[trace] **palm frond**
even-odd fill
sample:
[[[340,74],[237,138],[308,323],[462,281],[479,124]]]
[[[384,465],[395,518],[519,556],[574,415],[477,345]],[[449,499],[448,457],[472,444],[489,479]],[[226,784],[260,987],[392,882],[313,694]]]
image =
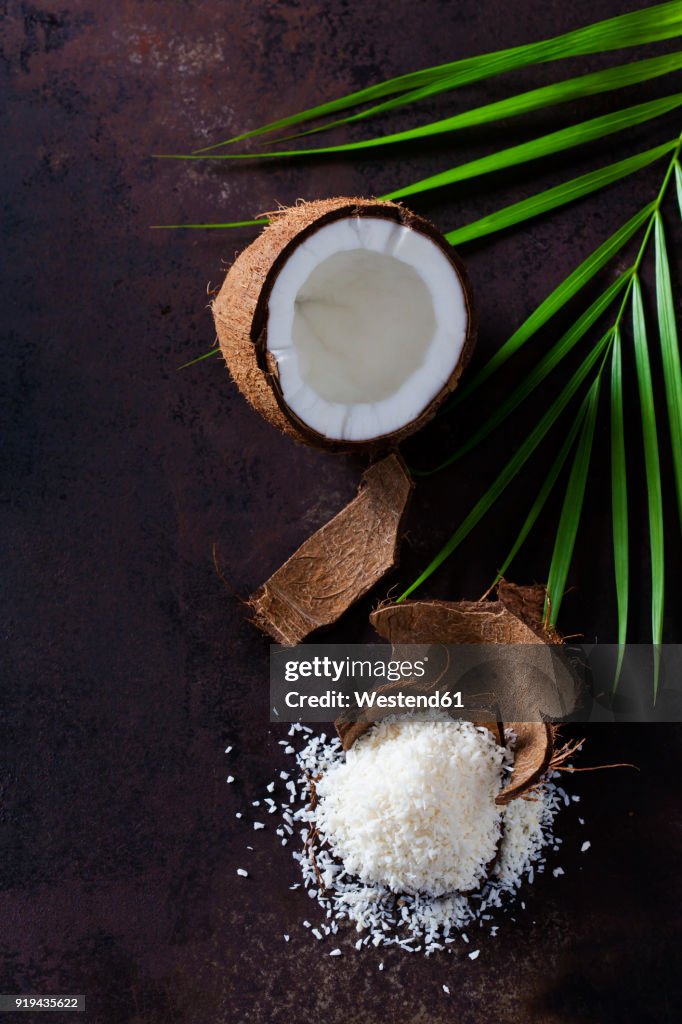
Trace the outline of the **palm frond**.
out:
[[[533,528],[571,455],[572,459],[549,570],[547,613],[556,624],[570,571],[585,498],[603,371],[610,355],[611,513],[619,646],[616,686],[628,632],[629,594],[628,477],[621,326],[628,311],[632,314],[634,353],[644,451],[652,577],[651,630],[656,652],[662,638],[665,586],[662,488],[658,433],[646,323],[639,277],[650,238],[654,238],[657,318],[678,509],[682,526],[682,371],[672,283],[661,206],[673,176],[682,217],[682,169],[679,158],[682,136],[580,175],[451,230],[445,237],[458,246],[527,221],[598,191],[672,153],[657,197],[622,225],[563,280],[441,410],[441,415],[452,411],[473,394],[603,270],[608,267],[641,229],[642,235],[636,257],[627,270],[618,267],[618,276],[577,316],[572,326],[544,351],[534,367],[454,453],[434,469],[414,475],[429,475],[452,464],[493,433],[574,351],[618,297],[618,311],[608,330],[590,347],[560,393],[427,567],[398,599],[403,601],[426,581],[462,543],[514,479],[581,391],[583,400],[562,437],[562,443],[499,572],[504,573]],[[283,142],[363,119],[517,69],[592,53],[603,53],[682,36],[682,0],[675,0],[628,13],[546,40],[410,72],[270,123],[194,153],[172,155],[179,159],[245,159],[349,153],[441,135],[604,93],[681,70],[682,51],[650,57],[555,82],[473,108],[464,107],[448,117],[402,131],[338,144],[286,149]],[[381,199],[401,199],[515,167],[624,131],[668,114],[682,106],[682,91],[671,95],[619,109],[463,163],[387,193]],[[223,229],[257,227],[269,222],[264,219],[168,225],[156,228]],[[270,148],[253,153],[223,152],[223,148],[247,138],[258,138]],[[295,133],[273,142],[273,131]],[[186,366],[218,353],[215,347]],[[658,661],[656,656],[654,694],[658,683]]]
[[[606,311],[617,296],[621,293],[632,277],[632,270],[628,270],[616,278],[549,350],[523,380],[456,452],[432,471],[434,473],[450,465],[469,452],[494,431],[537,388],[572,350]]]
[[[171,224],[151,225],[151,229],[157,230],[170,229],[227,229],[257,226],[266,226],[269,222],[268,218],[259,218],[261,219],[243,220],[228,222],[223,222]]]
[[[271,122],[196,151],[202,154],[246,139],[268,134],[342,112],[387,97],[394,98],[323,126],[327,128],[376,115],[400,105],[411,103],[445,89],[453,89],[524,67],[583,55],[613,51],[674,38],[682,34],[682,4],[677,0],[619,15],[548,39],[423,69],[393,78]]]
[[[583,175],[496,211],[469,224],[453,230],[444,235],[450,244],[457,246],[505,229],[543,214],[600,190],[617,181],[648,166],[673,150],[677,144],[677,138],[666,143]]]
[[[610,426],[611,438],[611,491],[614,570],[618,616],[618,639],[619,649],[614,680],[614,690],[621,674],[625,645],[627,638],[629,597],[629,538],[626,459],[624,429],[621,337],[620,328],[615,328],[611,357]]]
[[[671,443],[680,521],[682,527],[682,371],[668,256],[663,221],[659,210],[655,213],[655,260],[658,325],[661,348],[664,382],[666,394]]]
[[[652,641],[653,645],[660,645],[662,638],[664,599],[664,545],[662,493],[656,416],[645,317],[639,279],[636,275],[633,280],[632,303],[635,362],[639,391],[648,503],[651,562],[651,607]]]
[[[473,377],[459,386],[452,402],[452,408],[468,397],[495,372],[501,368],[525,343],[605,267],[648,220],[655,208],[653,201],[640,210],[595,250],[559,284]]]
[[[185,369],[210,357],[220,353],[220,349],[216,344],[212,349],[205,353],[179,366],[178,370]]]
[[[628,107],[585,121],[443,171],[387,193],[380,198],[387,200],[395,200],[479,177],[573,148],[641,124],[679,108],[682,104],[682,93],[676,93],[669,96]]]
[[[597,375],[588,393],[587,407],[568,482],[555,540],[548,577],[546,605],[546,614],[551,625],[556,625],[557,620],[564,593],[582,512],[587,479],[591,457],[599,400],[601,375]]]
[[[217,159],[224,160],[267,159],[356,152],[392,144],[411,142],[526,114],[536,110],[544,110],[556,105],[627,87],[672,73],[682,68],[682,52],[679,51],[575,77],[515,95],[407,130],[358,141],[312,148],[282,149],[271,149],[248,153],[206,151],[186,155],[188,159]]]
[[[522,468],[552,427],[586,379],[606,347],[612,333],[610,330],[591,351],[578,369],[571,377],[554,403],[545,413],[485,493],[479,500],[454,533],[422,573],[397,600],[403,601],[424,583],[456,549],[487,512]]]
[[[506,573],[531,531],[550,495],[573,446],[584,419],[590,396],[589,391],[570,427],[566,437],[551,467],[549,472],[536,496],[519,533],[510,551],[499,568],[491,589]]]

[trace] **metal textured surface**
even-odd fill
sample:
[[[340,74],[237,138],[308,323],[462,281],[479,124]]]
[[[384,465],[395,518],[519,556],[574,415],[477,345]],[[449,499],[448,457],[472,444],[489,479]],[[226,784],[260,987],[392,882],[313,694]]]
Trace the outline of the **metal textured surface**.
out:
[[[566,822],[563,878],[542,877],[525,895],[526,910],[507,918],[476,960],[355,951],[343,935],[344,956],[331,960],[300,924],[315,908],[292,884],[296,868],[270,829],[253,834],[249,811],[283,757],[267,715],[267,645],[247,621],[240,601],[353,495],[364,464],[294,446],[249,410],[216,359],[177,373],[178,364],[206,350],[214,340],[206,294],[248,235],[151,231],[150,224],[247,216],[303,195],[377,194],[487,148],[485,132],[361,158],[268,167],[163,163],[151,154],[195,147],[318,100],[405,70],[548,35],[621,10],[616,0],[595,0],[586,11],[554,0],[388,3],[155,0],[6,0],[1,7],[3,290],[3,689],[0,824],[1,990],[85,993],[92,1024],[189,1024],[308,1021],[488,1024],[494,1022],[661,1024],[678,1018],[680,999],[680,731],[676,727],[592,729],[586,762],[635,761],[641,770],[579,776],[585,828]],[[481,308],[480,354],[495,348],[565,273],[654,193],[661,172],[655,167],[590,201],[464,251]],[[411,579],[501,463],[497,440],[455,472],[419,487],[399,580]],[[564,629],[611,638],[614,600],[608,584],[609,508],[597,486],[566,602]],[[433,596],[474,598],[484,590],[526,513],[528,490],[516,488],[433,582]],[[591,164],[596,148],[433,197],[416,205],[444,230]],[[513,574],[522,583],[544,578],[557,507]],[[573,106],[495,129],[498,142],[568,122],[586,107]],[[636,595],[636,639],[646,640],[646,522],[634,526],[643,582]],[[643,139],[661,141],[679,129],[669,117],[663,124],[609,142],[609,154],[626,155]],[[365,639],[369,598],[347,615],[337,637]],[[452,442],[447,427],[418,441],[415,457]],[[470,90],[481,101],[506,94],[499,80]],[[544,80],[538,69],[514,78],[515,87]],[[669,82],[639,88],[641,98],[665,93]],[[680,608],[670,603],[667,630],[674,637]],[[611,102],[597,97],[586,108],[595,113]],[[589,854],[577,854],[583,836],[593,843]],[[435,101],[423,115],[448,109]]]

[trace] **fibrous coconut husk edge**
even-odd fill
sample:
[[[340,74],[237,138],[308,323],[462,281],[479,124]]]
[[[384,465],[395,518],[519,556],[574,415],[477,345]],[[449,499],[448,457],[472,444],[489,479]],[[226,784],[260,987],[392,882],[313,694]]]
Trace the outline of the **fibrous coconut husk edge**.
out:
[[[313,633],[331,625],[355,602],[366,593],[397,564],[399,545],[413,484],[406,467],[399,455],[392,454],[370,466],[363,475],[357,496],[332,519],[304,542],[301,546],[248,600],[255,624],[279,643],[289,645],[300,643]]]
[[[520,586],[501,579],[497,586],[497,600],[455,602],[432,600],[381,604],[370,616],[370,621],[379,634],[393,644],[430,643],[549,644],[562,644],[560,633],[548,628],[544,620],[545,589],[542,585]],[[496,737],[497,742],[503,742],[502,725],[514,734],[514,768],[507,786],[497,795],[496,802],[501,805],[530,792],[549,770],[555,750],[556,727],[547,721],[484,723]],[[351,723],[340,716],[335,724],[346,751],[373,723],[365,718]]]
[[[268,214],[272,221],[254,241],[239,255],[230,269],[212,307],[220,348],[233,379],[250,404],[274,426],[305,444],[333,451],[381,450],[395,445],[424,425],[454,388],[469,359],[475,342],[477,321],[470,285],[465,268],[450,245],[430,222],[395,202],[349,197],[338,197],[306,202]],[[363,216],[384,217],[425,234],[439,246],[456,270],[464,291],[468,320],[467,333],[459,360],[446,383],[417,419],[390,434],[367,441],[343,441],[325,437],[301,421],[286,404],[280,388],[276,362],[267,350],[267,326],[269,297],[279,271],[296,247],[319,228],[338,219]]]

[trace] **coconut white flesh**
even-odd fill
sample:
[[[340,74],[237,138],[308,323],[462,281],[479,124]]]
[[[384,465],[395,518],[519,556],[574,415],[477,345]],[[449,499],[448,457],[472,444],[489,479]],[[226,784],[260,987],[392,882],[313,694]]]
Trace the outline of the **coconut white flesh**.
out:
[[[278,274],[269,299],[267,346],[277,363],[282,394],[289,408],[309,427],[332,440],[363,441],[394,432],[417,418],[441,390],[459,361],[467,332],[467,311],[464,291],[458,274],[447,256],[431,238],[417,231],[380,217],[346,217],[320,228],[295,249]]]

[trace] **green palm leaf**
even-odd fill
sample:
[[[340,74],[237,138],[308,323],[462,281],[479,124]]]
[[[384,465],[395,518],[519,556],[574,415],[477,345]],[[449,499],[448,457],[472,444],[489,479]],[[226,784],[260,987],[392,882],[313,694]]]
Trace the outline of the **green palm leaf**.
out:
[[[624,431],[621,338],[618,327],[614,333],[611,357],[611,381],[610,404],[612,509],[612,524],[615,578],[618,614],[618,639],[619,649],[613,688],[617,686],[621,671],[627,634],[629,593],[629,540],[626,461]]]
[[[492,414],[467,440],[453,455],[425,475],[437,472],[456,461],[474,448],[506,419],[549,375],[600,318],[632,277],[632,270],[628,270],[616,278],[552,347],[533,369]]]
[[[678,141],[674,139],[669,142],[588,173],[496,211],[480,219],[449,232],[445,237],[454,246],[461,245],[533,218],[599,190],[649,165],[674,149]]]
[[[183,370],[212,356],[219,354],[221,350],[216,344],[211,350],[181,365],[176,369]]]
[[[677,138],[666,143],[581,176],[539,193],[519,202],[503,208],[475,221],[447,233],[444,237],[454,246],[461,245],[533,218],[586,196],[648,166],[677,147]],[[228,229],[268,225],[269,219],[263,218],[228,222],[192,223],[161,225],[151,225],[155,229]]]
[[[652,588],[651,610],[652,626],[652,641],[654,645],[661,645],[662,637],[664,598],[664,545],[662,492],[655,408],[645,319],[639,278],[635,277],[633,283],[633,333],[642,425],[648,500]]]
[[[682,217],[682,168],[679,162],[675,160],[675,166],[674,166],[676,182],[676,189],[680,214]]]
[[[269,222],[268,218],[259,218],[261,219],[245,220],[219,223],[215,222],[209,223],[163,224],[165,225],[151,225],[151,229],[213,229],[220,228],[224,229],[257,226],[266,226]]]
[[[598,406],[601,375],[598,375],[591,386],[588,396],[587,407],[568,482],[556,536],[550,567],[547,586],[546,611],[551,625],[555,625],[563,597],[581,516],[591,456]]]
[[[252,153],[217,153],[213,151],[189,154],[190,159],[255,159],[291,157],[361,151],[390,144],[408,142],[481,125],[594,95],[623,88],[674,72],[682,68],[682,53],[675,52],[572,78],[538,88],[444,118],[415,128],[355,142],[313,148],[273,149]]]
[[[673,38],[682,34],[682,3],[674,0],[595,23],[550,39],[447,63],[396,77],[278,120],[197,151],[203,153],[249,138],[262,135],[335,114],[384,97],[398,97],[332,123],[337,124],[369,117],[398,105],[413,102],[442,89],[450,89],[492,77],[517,68],[586,54],[605,52]],[[440,85],[441,89],[430,88]]]
[[[644,224],[653,212],[656,204],[650,203],[636,214],[587,257],[534,311],[486,363],[471,380],[463,383],[458,389],[452,405],[457,404],[467,397],[504,364],[514,354],[600,271],[604,268]]]
[[[682,105],[682,92],[626,108],[577,124],[438,173],[384,195],[383,199],[395,200],[491,173],[560,152],[621,131],[660,116],[678,108]]]
[[[674,470],[677,492],[679,517],[682,526],[682,372],[673,297],[664,227],[660,211],[656,211],[655,219],[656,285],[658,323],[662,357],[663,373],[667,402]]]
[[[422,573],[397,600],[401,602],[425,582],[455,550],[482,518],[521,469],[547,434],[587,377],[605,348],[611,334],[610,330],[594,348],[571,378],[551,407],[545,413],[492,484],[443,547]]]
[[[504,575],[528,536],[554,487],[560,473],[572,448],[583,421],[587,409],[590,392],[588,392],[574,420],[554,462],[537,495],[520,531],[509,553],[500,567],[493,584],[497,583]]]

